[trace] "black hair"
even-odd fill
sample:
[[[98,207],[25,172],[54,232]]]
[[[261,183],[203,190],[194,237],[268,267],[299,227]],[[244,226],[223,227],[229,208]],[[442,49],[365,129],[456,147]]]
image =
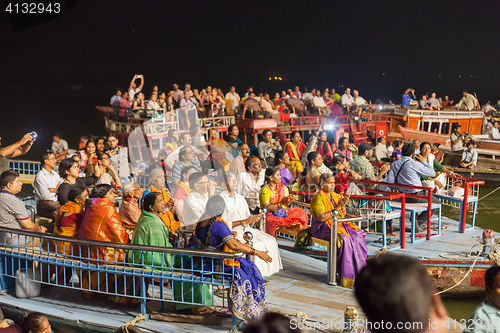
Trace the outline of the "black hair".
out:
[[[155,205],[157,197],[162,193],[158,192],[149,192],[144,198],[142,203],[142,207],[144,211],[148,212],[152,212],[151,207]]]
[[[424,146],[427,144],[427,146],[428,144],[430,148],[432,148],[431,144],[428,142],[422,142],[419,147],[420,151],[422,151]]]
[[[207,232],[202,242],[204,246],[208,246],[212,243],[212,238],[211,229],[214,223],[224,212],[226,208],[225,203],[223,198],[218,195],[210,197],[206,205],[205,210],[205,216],[210,219]]]
[[[183,181],[185,174],[189,172],[191,169],[195,169],[195,170],[197,169],[193,166],[190,165],[185,167],[181,170],[180,175],[180,180]]]
[[[273,132],[269,129],[264,129],[262,133],[263,138],[267,133],[271,132],[269,133],[271,133]]]
[[[47,151],[43,153],[40,157],[40,161],[42,168],[45,164],[45,160],[48,160],[50,156],[50,155],[54,155],[55,154],[51,151]]]
[[[25,318],[24,319],[22,325],[22,333],[30,333],[37,332],[41,331],[44,327],[43,326],[44,323],[47,318],[41,313],[37,312],[34,312],[30,314]]]
[[[340,149],[342,146],[344,142],[344,141],[348,140],[350,140],[346,137],[343,136],[339,138],[338,143],[338,147],[336,148]]]
[[[73,158],[67,158],[63,160],[62,160],[59,165],[58,172],[61,178],[65,179],[68,177],[68,173],[67,173],[74,164],[77,163]]]
[[[377,143],[380,143],[386,138],[382,136],[377,139]]]
[[[61,138],[61,133],[60,132],[56,132],[52,135],[55,136],[61,139],[62,137]]]
[[[396,149],[396,147],[400,147],[402,143],[403,142],[399,140],[395,140],[393,143],[393,145]]]
[[[491,267],[485,272],[485,278],[484,276],[485,282],[485,286],[492,287],[493,287],[494,279],[497,275],[500,275],[500,266],[496,265],[495,265]]]
[[[391,254],[382,254],[368,260],[366,265],[355,278],[354,289],[357,300],[370,322],[375,323],[385,322],[393,325],[375,325],[370,329],[374,333],[388,332],[390,333],[403,332],[397,327],[397,323],[413,323],[412,327],[403,331],[409,333],[414,333],[426,331],[432,304],[433,285],[429,275],[423,265],[416,259],[408,256]]]
[[[274,165],[278,165],[285,156],[287,154],[286,151],[282,150],[275,152],[275,161]]]
[[[190,138],[190,134],[186,132],[182,133],[181,133],[179,137],[179,140],[182,141],[183,141],[185,137],[189,136]]]
[[[361,143],[358,147],[358,156],[364,155],[366,151],[373,149],[373,145],[372,147],[371,143],[368,143],[364,142],[366,143]]]
[[[98,160],[101,161],[103,160],[105,154],[106,155],[109,157],[109,154],[106,152],[101,153],[103,154],[99,153],[97,154]]]
[[[90,144],[88,143],[93,143],[97,151],[97,148],[96,141],[95,141],[92,139],[88,139],[86,143],[85,149],[86,151],[86,147]]]
[[[331,165],[336,168],[336,165],[339,163],[343,163],[346,159],[347,158],[343,155],[339,154],[335,154],[332,159]]]
[[[279,313],[273,312],[268,312],[261,317],[261,318],[252,320],[242,329],[242,333],[299,333],[302,331],[295,324],[295,328],[292,328],[291,319]]]
[[[300,134],[298,131],[292,131],[290,135],[290,141],[291,141],[293,137],[297,134],[301,135]]]
[[[81,196],[84,191],[86,191],[86,188],[79,186],[72,186],[68,194],[68,201],[76,202],[75,201],[76,199]]]
[[[313,160],[317,158],[318,155],[320,155],[318,151],[312,151],[308,153],[307,158],[306,165],[303,169],[302,173],[301,174],[302,177],[306,177],[309,169],[310,169]]]
[[[231,124],[228,128],[228,135],[230,135],[235,126],[236,128],[237,126],[236,124]]]
[[[415,148],[413,144],[409,143],[405,143],[402,148],[401,150],[402,154],[402,156],[406,156],[409,157],[415,152]]]
[[[189,185],[192,190],[194,190],[194,185],[200,181],[204,176],[207,176],[202,172],[196,172],[192,174],[191,174],[189,178]]]
[[[468,147],[470,145],[474,146],[474,142],[471,140],[466,143],[466,147]]]
[[[116,134],[112,133],[108,134],[108,135],[106,139],[106,143],[108,141],[110,137],[113,137],[118,140],[118,138]],[[136,96],[138,94],[137,92]]]
[[[332,173],[327,172],[327,173],[322,174],[320,177],[319,183],[322,184],[324,184],[328,178],[332,177],[336,178],[335,177]]]
[[[180,161],[184,161],[184,158],[187,153],[188,148],[189,149],[193,149],[191,147],[187,146],[183,146],[179,151],[179,159]]]
[[[437,147],[439,150],[439,148],[441,144],[439,143],[433,143],[433,145]]]
[[[98,184],[100,185],[96,185],[92,191],[90,197],[93,198],[104,198],[107,193],[112,189],[111,185],[107,184]]]
[[[0,176],[0,186],[1,188],[5,187],[9,184],[15,181],[16,178],[19,177],[19,173],[15,172],[17,171],[8,170],[6,171],[4,171]]]
[[[255,159],[259,159],[260,162],[260,158],[256,156],[252,155],[250,156],[249,156],[245,162],[245,169],[248,171],[250,171],[250,168],[252,164],[252,160]]]
[[[270,167],[266,169],[265,174],[265,181],[268,185],[270,182],[270,178],[276,174],[280,170],[276,167]]]

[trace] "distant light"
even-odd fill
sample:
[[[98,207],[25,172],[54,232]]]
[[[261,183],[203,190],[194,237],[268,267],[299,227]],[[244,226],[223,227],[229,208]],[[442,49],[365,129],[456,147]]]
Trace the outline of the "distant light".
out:
[[[273,78],[276,80],[279,78],[275,77]]]
[[[280,80],[282,80],[282,78],[280,77],[277,78]]]
[[[269,80],[272,80],[271,76],[270,78],[269,76]]]
[[[385,73],[382,73],[383,76],[385,76]]]

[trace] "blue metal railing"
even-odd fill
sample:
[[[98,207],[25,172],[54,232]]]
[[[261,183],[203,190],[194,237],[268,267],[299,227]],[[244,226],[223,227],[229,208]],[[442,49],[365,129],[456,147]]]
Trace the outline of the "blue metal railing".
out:
[[[228,300],[224,298],[197,299],[194,292],[185,294],[186,288],[208,288],[212,291],[219,286],[223,288],[230,287],[234,277],[234,268],[232,264],[241,254],[124,244],[113,243],[31,232],[0,227],[0,287],[5,290],[13,286],[19,270],[36,271],[36,274],[26,275],[26,280],[60,287],[135,299],[140,300],[142,314],[146,314],[146,300],[154,300],[164,302],[171,302],[192,305],[228,307]],[[151,256],[150,264],[145,262],[145,256]],[[163,284],[167,281],[171,283],[171,289]],[[236,318],[233,313],[233,325],[236,325]],[[126,260],[133,255],[135,260]]]
[[[41,165],[39,162],[22,160],[9,160],[8,163],[10,170],[18,172],[19,174],[32,175],[36,175],[41,169]]]

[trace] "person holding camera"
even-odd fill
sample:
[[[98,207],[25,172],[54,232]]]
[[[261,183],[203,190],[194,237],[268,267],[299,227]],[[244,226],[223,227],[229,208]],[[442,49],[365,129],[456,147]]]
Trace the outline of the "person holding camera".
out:
[[[26,154],[30,149],[37,137],[37,132],[31,132],[26,134],[18,141],[4,148],[0,149],[0,174],[5,171],[9,170],[8,164],[8,160],[15,157]],[[1,143],[1,136],[0,138],[0,145]]]
[[[416,101],[415,90],[410,88],[407,88],[405,92],[402,95],[402,101],[401,106],[404,108],[409,108],[413,101]]]
[[[259,142],[258,146],[259,152],[259,156],[266,166],[266,168],[269,167],[274,166],[275,160],[275,153],[283,148],[280,145],[279,140],[274,139],[272,133],[270,129],[265,129],[262,134],[264,141]]]

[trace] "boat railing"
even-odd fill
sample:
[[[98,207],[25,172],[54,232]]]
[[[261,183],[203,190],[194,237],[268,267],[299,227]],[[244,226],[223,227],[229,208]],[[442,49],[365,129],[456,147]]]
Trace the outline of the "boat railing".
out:
[[[153,301],[168,302],[205,306],[228,307],[228,300],[224,297],[207,299],[195,297],[196,292],[187,293],[186,290],[207,287],[212,291],[219,286],[223,288],[230,287],[234,278],[234,261],[243,254],[194,250],[169,247],[123,244],[32,232],[0,227],[0,283],[3,290],[12,288],[15,282],[24,271],[23,280],[43,284],[118,297],[134,298],[140,300],[141,314],[146,315],[146,301]],[[237,322],[233,313],[233,325]],[[167,288],[168,282],[172,288]]]
[[[393,114],[412,117],[428,117],[453,119],[468,118],[483,118],[485,112],[481,111],[470,111],[448,110],[430,110],[412,109],[400,108],[396,108],[391,111],[392,115]]]

